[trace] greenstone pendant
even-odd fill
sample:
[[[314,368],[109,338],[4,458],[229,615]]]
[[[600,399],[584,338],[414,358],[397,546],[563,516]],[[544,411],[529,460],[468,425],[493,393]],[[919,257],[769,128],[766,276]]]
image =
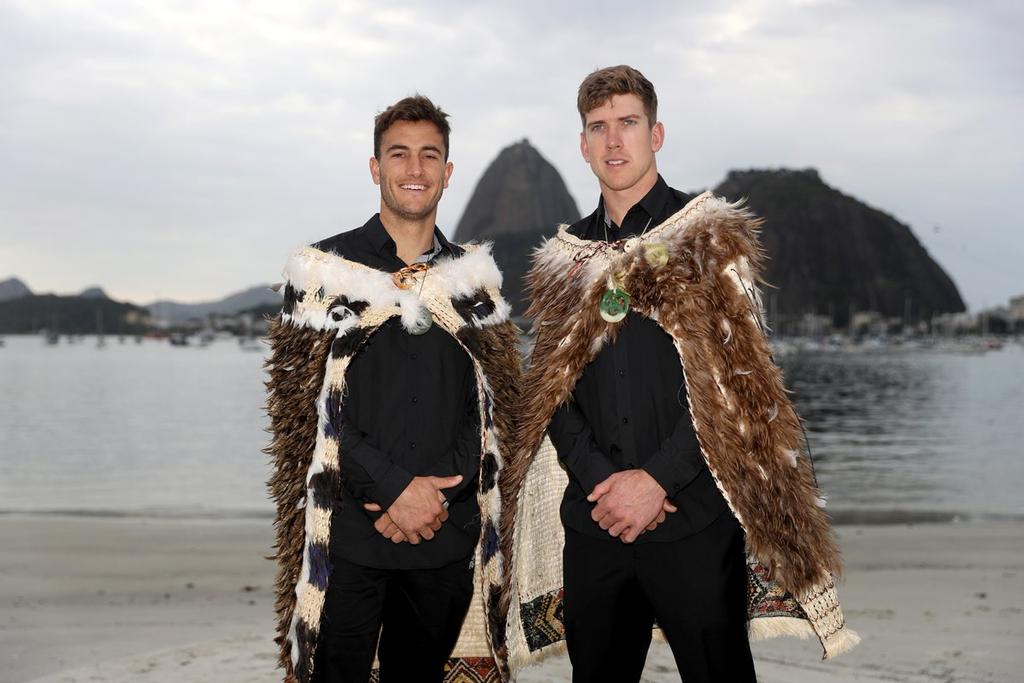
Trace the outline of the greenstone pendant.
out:
[[[612,323],[616,323],[624,319],[628,312],[630,304],[630,296],[626,291],[616,286],[605,291],[601,299],[600,306],[600,316],[607,322]]]

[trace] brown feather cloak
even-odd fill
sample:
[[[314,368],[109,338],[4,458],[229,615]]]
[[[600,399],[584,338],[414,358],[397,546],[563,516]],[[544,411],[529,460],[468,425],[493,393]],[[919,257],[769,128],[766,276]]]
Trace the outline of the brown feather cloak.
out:
[[[684,372],[691,416],[704,458],[718,486],[745,532],[748,556],[748,601],[751,637],[817,635],[826,659],[854,646],[860,638],[846,627],[832,581],[840,573],[840,558],[801,437],[802,430],[765,337],[755,282],[763,256],[756,237],[760,221],[738,206],[704,193],[662,224],[617,246],[581,240],[567,232],[565,225],[536,251],[527,282],[532,301],[528,316],[533,318],[534,349],[523,377],[514,455],[500,476],[502,549],[507,566],[500,606],[506,618],[504,645],[512,672],[564,647],[561,614],[561,527],[557,508],[567,479],[545,434],[554,410],[569,397],[584,368],[615,335],[619,327],[601,319],[598,306],[610,276],[623,283],[633,309],[655,321],[673,338]]]

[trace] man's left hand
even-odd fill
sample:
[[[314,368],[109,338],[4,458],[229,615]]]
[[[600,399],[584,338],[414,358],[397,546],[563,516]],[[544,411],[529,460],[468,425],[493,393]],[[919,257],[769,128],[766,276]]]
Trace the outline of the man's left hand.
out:
[[[381,535],[395,543],[407,542],[408,539],[402,530],[394,523],[389,514],[385,511],[374,523],[374,527]],[[381,507],[375,503],[365,503],[364,508],[368,511],[373,512],[377,512],[381,511]]]
[[[596,486],[588,497],[589,501],[598,503],[592,512],[592,518],[611,535],[627,543],[633,543],[638,536],[653,524],[657,523],[666,510],[666,492],[650,474],[641,469],[633,469],[614,473]]]

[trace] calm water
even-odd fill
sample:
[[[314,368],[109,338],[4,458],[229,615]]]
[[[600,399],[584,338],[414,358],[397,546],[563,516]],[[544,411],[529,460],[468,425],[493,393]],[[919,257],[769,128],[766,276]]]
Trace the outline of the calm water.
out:
[[[206,348],[172,348],[165,342],[120,345],[114,338],[101,350],[91,338],[75,345],[44,346],[38,338],[8,337],[0,356],[0,511],[56,511],[95,514],[148,514],[194,516],[271,515],[264,485],[269,469],[261,449],[265,443],[261,352],[242,352],[233,342],[223,341]],[[787,379],[807,424],[819,479],[839,520],[999,515],[1024,516],[1024,349],[1014,344],[982,356],[887,352],[799,354],[784,358]]]

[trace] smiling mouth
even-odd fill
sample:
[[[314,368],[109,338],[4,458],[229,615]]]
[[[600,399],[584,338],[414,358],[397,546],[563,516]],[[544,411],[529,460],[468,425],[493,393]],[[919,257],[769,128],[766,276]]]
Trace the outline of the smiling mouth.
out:
[[[627,163],[625,160],[619,159],[613,159],[605,162],[607,165],[615,167],[621,166]]]
[[[423,191],[427,189],[427,186],[422,184],[411,184],[407,183],[405,184],[401,184],[400,187],[402,189],[416,191]]]

